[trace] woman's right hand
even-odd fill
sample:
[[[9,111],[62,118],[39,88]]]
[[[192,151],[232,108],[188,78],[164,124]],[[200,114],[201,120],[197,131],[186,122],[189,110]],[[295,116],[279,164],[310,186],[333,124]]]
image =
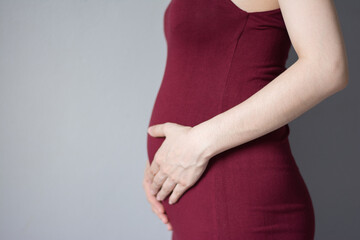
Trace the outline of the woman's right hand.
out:
[[[151,183],[147,182],[144,173],[143,185],[146,195],[147,199],[151,206],[153,212],[167,225],[168,229],[168,230],[172,230],[172,227],[169,221],[168,222],[168,218],[164,211],[164,208],[161,202],[162,201],[157,200],[155,196],[151,194],[150,189]],[[146,166],[145,173],[147,170],[150,166],[148,159],[146,162]]]

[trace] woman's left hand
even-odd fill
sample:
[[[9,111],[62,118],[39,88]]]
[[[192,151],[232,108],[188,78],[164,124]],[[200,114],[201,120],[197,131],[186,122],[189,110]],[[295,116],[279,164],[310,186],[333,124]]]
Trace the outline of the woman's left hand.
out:
[[[206,155],[206,140],[200,134],[193,130],[194,128],[189,126],[185,126],[170,122],[166,122],[166,123],[154,125],[148,128],[148,133],[154,137],[165,137],[164,141],[157,151],[152,162],[145,175],[148,181],[151,185],[152,194],[157,196],[157,200],[162,200],[172,193],[169,199],[169,204],[175,203],[186,190],[196,183],[206,169],[210,157]]]

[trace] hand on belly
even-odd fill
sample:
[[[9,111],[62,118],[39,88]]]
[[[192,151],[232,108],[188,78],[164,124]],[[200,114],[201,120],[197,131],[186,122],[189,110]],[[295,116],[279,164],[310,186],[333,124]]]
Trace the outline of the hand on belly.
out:
[[[151,186],[152,194],[157,196],[157,200],[162,200],[165,198],[172,192],[169,199],[169,204],[175,203],[184,193],[188,189],[196,183],[205,170],[208,164],[209,158],[204,156],[206,145],[205,139],[201,136],[193,131],[192,132],[192,127],[169,122],[165,122],[167,123],[154,125],[148,129],[148,133],[153,137],[165,137],[165,139],[160,147],[157,151],[151,164],[150,168],[147,169],[145,174],[146,180]]]

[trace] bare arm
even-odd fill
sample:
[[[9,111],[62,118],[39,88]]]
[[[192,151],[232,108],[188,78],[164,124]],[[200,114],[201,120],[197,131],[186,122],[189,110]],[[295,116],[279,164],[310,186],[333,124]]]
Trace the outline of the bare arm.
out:
[[[282,13],[292,44],[299,58],[293,65],[260,90],[243,102],[232,108],[194,127],[193,130],[203,136],[206,141],[206,148],[203,156],[211,157],[219,153],[252,140],[268,133],[290,122],[326,98],[345,88],[348,82],[348,69],[346,52],[334,4],[331,0],[278,0]]]

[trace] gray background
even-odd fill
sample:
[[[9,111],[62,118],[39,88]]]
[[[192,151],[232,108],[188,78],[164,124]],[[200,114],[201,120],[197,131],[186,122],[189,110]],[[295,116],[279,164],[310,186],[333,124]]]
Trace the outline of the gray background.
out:
[[[30,0],[0,0],[0,240],[108,239],[170,239],[171,233],[151,210],[142,188],[143,170],[147,160],[146,145],[146,130],[157,91],[160,85],[165,65],[166,49],[162,23],[164,10],[170,0],[135,1],[125,0],[40,1]],[[360,217],[359,136],[359,57],[360,29],[354,25],[359,21],[360,6],[357,1],[343,0],[336,3],[348,51],[350,74],[350,82],[346,89],[328,98],[312,109],[290,123],[290,140],[295,158],[310,191],[315,209],[316,221],[316,239],[360,239]],[[292,48],[288,66],[297,59]]]

